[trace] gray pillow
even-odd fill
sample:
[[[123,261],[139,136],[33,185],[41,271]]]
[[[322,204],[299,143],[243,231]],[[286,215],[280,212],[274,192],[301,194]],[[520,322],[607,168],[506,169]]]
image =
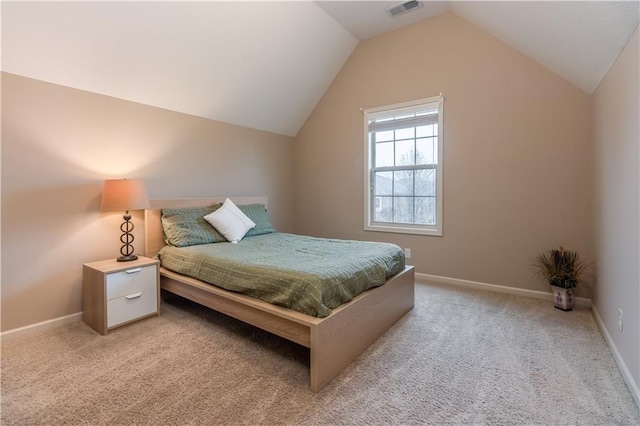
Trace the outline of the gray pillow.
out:
[[[247,205],[238,205],[239,209],[257,225],[245,234],[245,237],[277,232],[270,223],[267,211],[264,205],[260,204],[251,204]]]
[[[215,205],[208,207],[172,208],[162,209],[162,215],[161,219],[166,243],[178,247],[183,247],[195,245],[222,242],[227,241],[221,234],[204,219],[204,216],[211,213],[219,208],[220,204]]]

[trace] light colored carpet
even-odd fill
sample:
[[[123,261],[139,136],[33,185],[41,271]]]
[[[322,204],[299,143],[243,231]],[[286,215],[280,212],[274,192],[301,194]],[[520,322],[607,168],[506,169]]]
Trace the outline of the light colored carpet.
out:
[[[5,342],[2,348],[2,425],[108,424],[112,425],[299,424],[304,425],[341,424],[368,425],[382,424],[593,425],[639,425],[639,412],[588,309],[560,312],[549,302],[499,294],[431,285],[416,284],[416,307],[318,395],[308,391],[308,350],[284,340],[181,299],[163,302],[162,315],[124,327],[102,337],[80,322],[32,337]]]

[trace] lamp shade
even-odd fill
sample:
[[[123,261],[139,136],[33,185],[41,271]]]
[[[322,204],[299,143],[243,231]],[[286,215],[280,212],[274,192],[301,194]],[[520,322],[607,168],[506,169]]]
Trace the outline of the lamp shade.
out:
[[[101,211],[118,211],[139,210],[149,208],[150,206],[145,185],[142,180],[117,179],[118,180],[108,180],[104,181],[104,186],[102,196]]]

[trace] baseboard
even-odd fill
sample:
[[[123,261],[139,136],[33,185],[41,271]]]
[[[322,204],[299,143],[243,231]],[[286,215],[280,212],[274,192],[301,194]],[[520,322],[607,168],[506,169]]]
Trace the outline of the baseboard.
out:
[[[26,326],[10,330],[0,333],[0,339],[4,342],[20,337],[33,335],[71,323],[83,320],[82,319],[83,312],[77,313],[57,318]]]
[[[530,290],[485,283],[427,274],[420,273],[416,273],[415,276],[417,282],[430,282],[442,284],[459,286],[467,288],[496,292],[546,300],[553,301],[553,296],[551,292],[546,292]],[[587,298],[575,297],[574,302],[576,306],[590,308],[591,306],[591,300]]]
[[[634,380],[632,375],[627,366],[609,332],[596,309],[592,307],[592,312],[597,324],[599,327],[603,335],[606,342],[610,349],[627,386],[639,409],[640,409],[640,388]]]
[[[415,279],[419,282],[431,282],[450,285],[454,285],[469,288],[535,298],[552,301],[553,297],[551,293],[516,288],[460,279],[452,278],[420,273],[415,273]],[[19,337],[35,334],[67,324],[82,320],[82,312],[73,314],[15,329],[0,333],[0,340],[5,341]],[[577,297],[574,299],[576,306],[591,307],[591,303],[590,299]]]

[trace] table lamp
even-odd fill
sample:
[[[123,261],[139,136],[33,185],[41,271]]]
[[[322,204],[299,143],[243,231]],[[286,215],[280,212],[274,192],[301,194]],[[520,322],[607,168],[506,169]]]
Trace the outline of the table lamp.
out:
[[[121,262],[137,260],[138,256],[134,252],[134,248],[132,244],[134,237],[131,233],[134,228],[129,211],[145,209],[150,207],[144,182],[140,180],[118,179],[104,181],[104,186],[102,195],[101,210],[106,212],[117,211],[126,211],[123,217],[124,221],[121,225],[120,228],[123,233],[120,238],[123,244],[120,250],[121,256],[116,259]]]

